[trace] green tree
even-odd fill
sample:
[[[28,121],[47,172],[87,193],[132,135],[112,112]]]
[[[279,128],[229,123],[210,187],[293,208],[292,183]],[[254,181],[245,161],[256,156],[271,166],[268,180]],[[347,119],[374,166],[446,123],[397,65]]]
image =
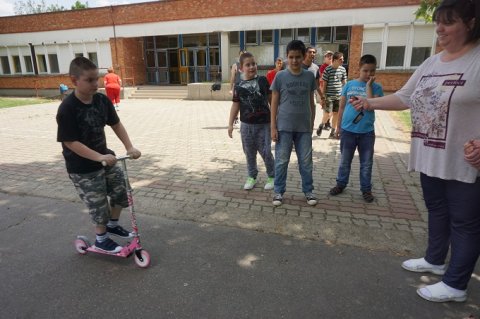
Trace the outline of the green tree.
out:
[[[420,6],[419,7],[415,12],[415,16],[417,20],[423,20],[426,22],[432,22],[432,16],[434,11],[439,4],[440,4],[441,0],[421,0]]]
[[[52,4],[48,6],[46,5],[45,0],[22,0],[15,2],[14,11],[16,15],[29,14],[34,14],[46,12],[64,11],[66,8],[57,4]]]
[[[89,7],[88,2],[88,1],[84,3],[81,3],[81,2],[77,0],[74,4],[73,6],[72,4],[71,10],[85,9]]]

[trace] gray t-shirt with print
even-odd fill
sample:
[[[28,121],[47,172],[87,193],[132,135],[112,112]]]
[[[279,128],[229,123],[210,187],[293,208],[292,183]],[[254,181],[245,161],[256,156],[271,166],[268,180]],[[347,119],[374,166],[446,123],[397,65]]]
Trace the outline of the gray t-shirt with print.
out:
[[[302,69],[300,74],[296,75],[291,73],[288,69],[278,72],[271,86],[271,90],[279,92],[279,102],[277,116],[277,127],[278,131],[298,132],[312,132],[310,100],[311,92],[317,90],[317,85],[313,73]]]

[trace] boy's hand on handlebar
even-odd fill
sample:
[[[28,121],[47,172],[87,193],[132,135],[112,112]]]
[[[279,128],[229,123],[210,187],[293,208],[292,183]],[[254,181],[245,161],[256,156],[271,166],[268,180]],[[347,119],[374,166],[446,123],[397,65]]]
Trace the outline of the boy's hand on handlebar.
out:
[[[128,155],[133,159],[137,159],[141,156],[141,152],[137,149],[134,147],[132,147],[127,150],[127,155]]]
[[[101,155],[98,161],[102,163],[103,166],[113,166],[116,164],[117,160],[115,156],[111,154],[104,154],[106,155]]]

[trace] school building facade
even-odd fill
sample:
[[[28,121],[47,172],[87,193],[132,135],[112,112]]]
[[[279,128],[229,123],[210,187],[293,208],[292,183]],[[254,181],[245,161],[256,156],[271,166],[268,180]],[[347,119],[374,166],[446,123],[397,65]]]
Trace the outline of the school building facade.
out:
[[[77,56],[85,56],[95,62],[103,73],[112,65],[127,85],[185,85],[198,82],[229,81],[230,67],[235,61],[241,48],[247,50],[256,55],[260,75],[272,68],[276,57],[285,55],[286,44],[293,39],[300,39],[308,46],[316,47],[318,53],[316,62],[322,64],[322,53],[327,50],[344,52],[349,69],[349,79],[358,75],[357,64],[361,55],[367,53],[375,55],[378,60],[378,81],[382,83],[386,91],[393,91],[401,87],[419,64],[437,51],[434,25],[415,21],[413,13],[419,5],[420,0],[372,0],[367,3],[359,0],[312,1],[288,0],[265,1],[253,0],[162,0],[154,2],[9,17],[0,17],[0,93],[12,90],[58,88],[60,83],[70,84],[67,74],[70,61]]]

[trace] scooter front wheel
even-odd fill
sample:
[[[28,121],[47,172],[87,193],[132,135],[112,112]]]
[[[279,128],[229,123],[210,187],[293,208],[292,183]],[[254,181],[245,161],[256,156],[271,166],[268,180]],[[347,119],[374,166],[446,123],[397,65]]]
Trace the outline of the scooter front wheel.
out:
[[[74,243],[76,249],[78,253],[83,255],[87,253],[87,248],[90,246],[82,239],[76,239]]]
[[[151,257],[150,259],[150,254],[146,251],[142,249],[134,252],[134,257],[136,265],[142,268],[146,268],[150,265]]]

